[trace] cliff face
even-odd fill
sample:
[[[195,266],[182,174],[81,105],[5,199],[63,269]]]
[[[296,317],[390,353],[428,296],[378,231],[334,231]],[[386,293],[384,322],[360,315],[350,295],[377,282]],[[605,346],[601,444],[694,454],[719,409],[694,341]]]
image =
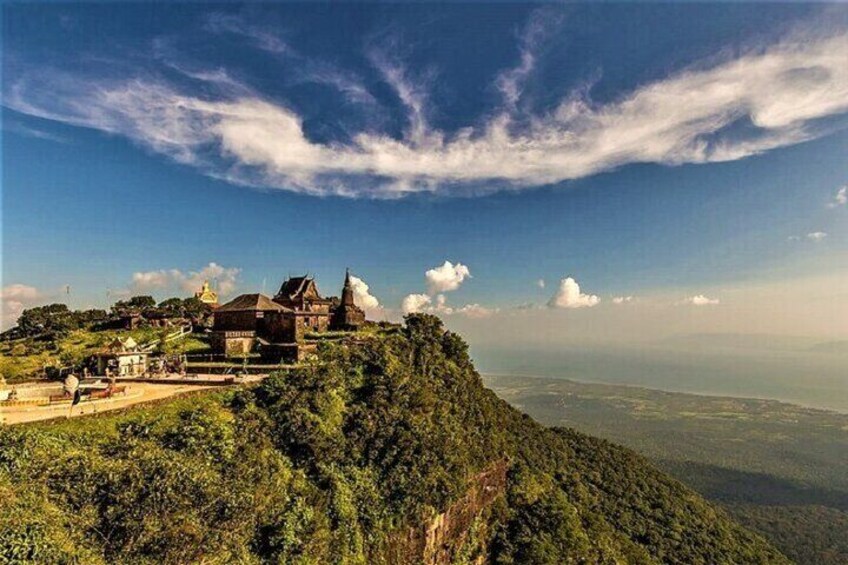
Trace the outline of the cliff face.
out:
[[[509,406],[483,387],[460,337],[444,330],[439,319],[429,316],[411,316],[402,331],[353,344],[324,346],[314,366],[270,377],[253,388],[199,395],[95,418],[0,430],[0,562],[182,564],[199,563],[354,563],[505,563],[514,564],[608,563],[784,563],[784,557],[682,485],[668,478],[632,452],[571,431],[546,429]]]
[[[444,511],[414,527],[409,527],[391,536],[384,558],[384,562],[430,565],[446,565],[459,562],[472,563],[482,563],[486,562],[493,530],[493,503],[506,494],[508,462],[504,459],[491,465],[483,471],[470,478],[468,489],[464,496],[452,504]]]

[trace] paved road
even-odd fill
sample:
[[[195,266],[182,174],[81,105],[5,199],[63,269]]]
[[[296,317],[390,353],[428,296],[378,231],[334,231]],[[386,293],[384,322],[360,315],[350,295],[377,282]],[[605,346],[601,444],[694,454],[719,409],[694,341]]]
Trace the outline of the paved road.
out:
[[[179,384],[133,383],[126,385],[128,389],[126,395],[112,398],[93,401],[84,401],[71,409],[68,404],[53,406],[10,407],[0,408],[0,422],[7,424],[15,424],[45,420],[68,416],[70,411],[71,417],[79,417],[123,408],[145,402],[166,398],[187,392],[206,389],[215,387],[201,385]]]

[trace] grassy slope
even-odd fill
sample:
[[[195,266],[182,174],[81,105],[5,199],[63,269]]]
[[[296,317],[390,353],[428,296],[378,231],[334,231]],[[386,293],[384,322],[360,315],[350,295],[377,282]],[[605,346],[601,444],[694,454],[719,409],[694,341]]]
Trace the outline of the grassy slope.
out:
[[[843,470],[848,451],[848,416],[771,401],[700,396],[629,387],[518,377],[486,377],[486,382],[500,395],[546,424],[568,426],[627,445],[658,462],[660,466],[709,498],[725,503],[738,520],[767,536],[776,545],[799,562],[822,564],[848,562],[848,546],[845,534],[848,521],[848,477]]]
[[[0,561],[60,562],[185,563],[200,562],[385,563],[384,549],[395,534],[461,499],[468,486],[467,478],[506,456],[511,462],[508,491],[489,515],[488,535],[455,553],[470,563],[483,551],[496,563],[781,563],[786,561],[758,537],[747,532],[691,491],[632,452],[569,430],[547,429],[513,409],[482,386],[467,357],[467,348],[455,335],[442,333],[440,323],[429,316],[414,317],[405,333],[350,347],[330,346],[322,352],[322,364],[285,376],[275,377],[250,390],[204,394],[94,418],[0,430]]]
[[[56,341],[42,341],[36,338],[27,338],[0,342],[0,374],[10,383],[36,379],[41,377],[45,366],[62,366],[79,363],[107,345],[116,338],[125,339],[130,336],[142,344],[158,340],[163,336],[174,331],[174,328],[140,328],[131,331],[117,330],[105,330],[101,331],[79,330],[74,331]],[[174,352],[201,352],[207,350],[209,346],[201,336],[189,335],[184,339],[168,344],[168,350]]]

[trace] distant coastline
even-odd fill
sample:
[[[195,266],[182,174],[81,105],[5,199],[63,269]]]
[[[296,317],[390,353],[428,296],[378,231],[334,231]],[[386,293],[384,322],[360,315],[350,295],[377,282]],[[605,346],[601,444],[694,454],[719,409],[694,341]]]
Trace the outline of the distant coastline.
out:
[[[683,395],[701,397],[707,399],[731,399],[743,401],[771,402],[783,405],[792,406],[815,411],[843,415],[848,415],[848,409],[843,409],[819,406],[787,399],[764,396],[743,396],[710,392],[698,392],[687,390],[674,390],[637,384],[623,383],[615,383],[604,381],[596,381],[566,377],[558,377],[534,374],[486,371],[479,373],[488,387],[487,379],[513,378],[532,379],[557,382],[566,382],[601,387],[633,389],[677,395]]]

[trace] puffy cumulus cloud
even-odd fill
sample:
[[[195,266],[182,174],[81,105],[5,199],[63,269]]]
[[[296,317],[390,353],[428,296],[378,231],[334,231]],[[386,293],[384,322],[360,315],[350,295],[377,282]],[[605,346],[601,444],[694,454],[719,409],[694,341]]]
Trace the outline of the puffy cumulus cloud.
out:
[[[6,300],[33,301],[38,299],[42,296],[40,291],[34,287],[22,284],[13,284],[0,289],[0,300]]]
[[[499,308],[489,308],[476,303],[471,304],[467,304],[461,307],[453,307],[447,304],[447,300],[444,294],[439,294],[435,296],[435,300],[426,294],[410,294],[405,297],[402,302],[401,309],[405,314],[414,313],[426,313],[449,316],[454,315],[459,315],[476,319],[487,318],[499,312]]]
[[[135,272],[132,277],[132,288],[140,290],[148,290],[164,288],[170,285],[176,277],[182,276],[179,270],[160,270],[159,271]]]
[[[837,190],[836,194],[834,196],[833,201],[828,204],[828,208],[834,208],[848,204],[848,185],[845,185]]]
[[[837,20],[826,33],[826,26],[810,25],[810,31],[797,30],[780,41],[691,66],[639,86],[606,102],[592,101],[585,87],[566,94],[552,110],[534,115],[515,109],[523,82],[537,65],[533,49],[540,35],[531,29],[522,41],[520,65],[494,78],[505,100],[486,114],[491,117],[451,132],[433,128],[427,121],[424,88],[396,61],[377,57],[372,60],[407,109],[409,126],[401,136],[394,136],[370,122],[346,141],[323,142],[310,139],[304,131],[302,114],[273,95],[259,93],[246,86],[212,79],[201,96],[187,93],[182,86],[150,73],[104,79],[99,68],[85,75],[27,67],[6,77],[2,104],[21,113],[121,135],[179,162],[193,165],[207,174],[240,185],[270,187],[315,195],[394,198],[414,193],[469,194],[531,187],[583,177],[633,163],[681,164],[731,161],[819,137],[838,125],[824,126],[824,118],[848,112],[848,33]],[[288,46],[224,18],[210,20],[212,31],[247,33],[260,48],[284,53]],[[752,127],[733,127],[744,121]]]
[[[430,296],[426,294],[409,294],[402,300],[401,309],[404,314],[417,313],[422,312],[427,306],[431,304],[432,300]]]
[[[352,275],[350,277],[351,285],[353,290],[355,303],[360,307],[367,311],[374,311],[380,308],[380,304],[378,299],[370,293],[370,287],[361,279]]]
[[[548,307],[553,308],[567,308],[569,309],[595,306],[600,303],[601,299],[597,296],[582,293],[579,285],[575,279],[571,277],[561,279],[559,287],[548,303]]]
[[[546,285],[546,281],[542,278],[541,278],[537,280],[536,285],[538,288],[543,289],[544,289]]]
[[[617,296],[612,299],[612,302],[617,305],[619,305],[629,303],[633,301],[635,297],[631,296]]]
[[[186,293],[193,293],[201,287],[204,281],[216,281],[218,294],[225,296],[231,294],[237,288],[237,278],[241,271],[239,268],[229,268],[221,266],[214,262],[210,263],[198,271],[192,271],[185,273],[177,269],[151,271],[134,273],[132,277],[131,290],[135,292],[146,292],[156,290],[179,290]]]
[[[466,316],[470,318],[480,319],[483,318],[487,318],[499,312],[499,308],[489,308],[476,303],[468,304],[459,308],[454,309],[453,313]]]
[[[695,296],[687,297],[684,301],[684,303],[696,306],[703,306],[718,305],[721,301],[717,298],[710,298],[702,294],[694,295]]]
[[[6,329],[12,326],[18,318],[24,309],[33,305],[43,299],[44,295],[36,288],[32,286],[21,284],[12,284],[0,289],[0,329]]]
[[[810,233],[806,234],[807,239],[815,242],[819,242],[825,239],[829,235],[825,232],[820,231],[810,232]]]
[[[471,278],[469,267],[457,262],[455,265],[449,261],[445,261],[443,265],[430,269],[425,272],[425,277],[428,289],[431,294],[456,290],[466,278]]]

